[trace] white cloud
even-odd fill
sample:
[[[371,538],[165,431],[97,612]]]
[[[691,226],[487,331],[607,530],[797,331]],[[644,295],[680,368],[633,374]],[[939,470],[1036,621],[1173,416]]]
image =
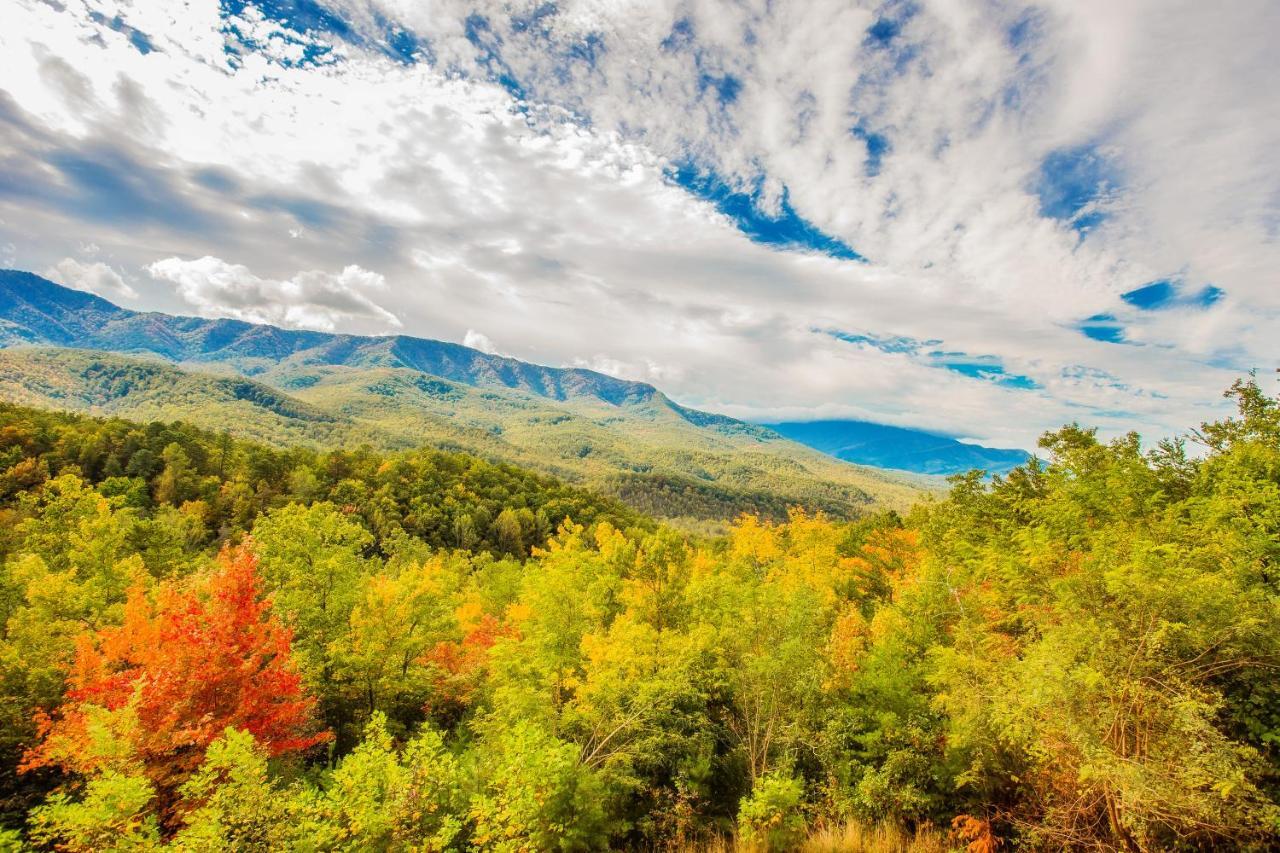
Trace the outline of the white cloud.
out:
[[[65,258],[44,272],[45,276],[66,286],[78,290],[89,292],[108,299],[119,299],[134,300],[138,298],[138,294],[123,278],[118,272],[104,262],[83,263],[71,258]]]
[[[1274,110],[1276,6],[1258,0],[1229,5],[1049,1],[1038,5],[921,0],[886,48],[864,35],[887,7],[830,0],[750,3],[565,0],[541,27],[514,28],[510,18],[541,4],[337,0],[332,4],[372,43],[388,18],[428,39],[438,65],[405,66],[348,44],[334,65],[284,67],[302,54],[253,11],[240,29],[269,46],[228,69],[216,0],[94,5],[146,33],[157,49],[143,56],[124,34],[93,22],[76,0],[64,11],[22,0],[0,35],[7,66],[0,105],[34,129],[0,123],[0,148],[26,166],[0,179],[29,193],[0,192],[0,239],[22,247],[21,262],[42,269],[90,241],[124,268],[149,267],[156,280],[135,282],[147,305],[314,328],[381,332],[401,317],[406,332],[449,339],[498,340],[511,355],[547,364],[586,364],[655,383],[681,401],[749,417],[859,416],[1027,446],[1037,432],[1072,419],[1163,434],[1214,415],[1236,368],[1276,362],[1280,303],[1273,273],[1280,258],[1280,111]],[[779,211],[784,197],[803,216],[868,256],[865,265],[781,252],[751,242],[711,206],[664,181],[663,166],[691,155],[740,180],[762,180],[762,206]],[[1124,175],[1107,220],[1083,240],[1066,224],[1042,217],[1031,186],[1048,152],[1094,143]],[[928,359],[840,341],[815,328],[939,340],[942,350],[994,357],[1041,388],[1026,391],[932,367]],[[1229,294],[1211,309],[1143,313],[1122,304],[1118,294],[1176,272]],[[521,110],[478,62],[463,21],[483,13],[501,38],[502,58],[534,98]],[[1071,326],[1094,313],[1114,313],[1141,347],[1090,341]],[[854,126],[887,140],[878,172]],[[593,63],[565,57],[590,34],[599,43]],[[118,193],[104,194],[96,169],[116,175]],[[663,47],[684,20],[690,45]],[[707,80],[737,80],[731,100]],[[1030,21],[1017,45],[1009,28]]]
[[[223,317],[295,328],[332,331],[351,319],[371,319],[396,328],[402,325],[397,317],[373,301],[369,294],[386,292],[386,280],[379,274],[351,265],[336,274],[319,271],[303,271],[286,280],[261,279],[243,265],[231,264],[213,256],[207,256],[187,262],[173,257],[154,262],[146,268],[153,278],[174,284],[181,299],[204,317]]]
[[[468,329],[465,334],[463,340],[464,345],[488,354],[500,354],[492,341],[485,335],[472,329]]]

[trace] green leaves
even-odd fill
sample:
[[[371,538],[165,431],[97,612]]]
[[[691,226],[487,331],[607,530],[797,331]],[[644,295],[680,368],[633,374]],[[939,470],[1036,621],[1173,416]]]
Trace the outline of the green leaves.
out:
[[[929,655],[928,679],[945,722],[948,750],[968,765],[959,778],[1026,839],[1041,844],[1085,843],[1163,846],[1178,838],[1218,844],[1261,838],[1278,814],[1262,787],[1272,772],[1262,757],[1263,742],[1242,743],[1223,721],[1223,710],[1236,706],[1236,684],[1259,678],[1280,662],[1280,616],[1258,561],[1270,562],[1269,549],[1243,532],[1276,486],[1269,470],[1237,463],[1280,451],[1266,424],[1270,409],[1246,391],[1252,402],[1244,424],[1212,430],[1218,452],[1195,464],[1171,446],[1144,457],[1133,435],[1104,445],[1088,432],[1072,427],[1044,439],[1054,458],[1046,468],[981,489],[970,483],[930,511],[923,524],[927,551],[925,584],[894,604],[911,620],[933,621],[942,631]]]
[[[54,794],[46,804],[35,809],[31,815],[31,836],[38,843],[55,845],[71,853],[119,853],[160,849],[160,836],[156,816],[149,810],[155,794],[145,777],[109,770],[88,780],[82,799],[73,800],[64,794]]]
[[[484,742],[479,757],[481,787],[469,803],[468,816],[474,825],[473,844],[480,849],[496,851],[554,850],[571,851],[604,848],[607,837],[601,785],[594,773],[578,762],[578,747],[555,738],[535,723],[519,722],[494,732]]]
[[[323,696],[331,696],[334,690],[330,648],[347,632],[361,579],[373,570],[361,552],[374,542],[371,534],[328,502],[307,506],[294,503],[263,516],[253,527],[253,551],[258,555],[260,569],[268,591],[273,594],[276,609],[295,631],[296,645],[309,685]]]
[[[1201,429],[1208,454],[1198,457],[1172,442],[1145,454],[1133,435],[1107,442],[1076,426],[1045,437],[1048,462],[1033,462],[1002,479],[956,478],[951,494],[902,518],[886,514],[847,524],[793,510],[784,524],[746,516],[724,538],[702,539],[663,529],[570,521],[602,507],[528,474],[444,454],[278,453],[171,428],[65,423],[0,434],[14,492],[2,529],[0,671],[10,752],[32,737],[35,705],[86,710],[78,748],[90,756],[31,816],[31,840],[68,849],[532,850],[662,846],[729,832],[756,849],[796,849],[814,825],[854,820],[953,827],[955,844],[1038,848],[1200,848],[1269,844],[1280,826],[1280,598],[1280,415],[1274,402],[1243,384],[1241,418]],[[202,731],[203,762],[187,740],[157,750],[153,762],[186,761],[179,783],[148,782],[128,746],[147,733],[138,709],[167,710],[150,676],[135,693],[120,666],[77,667],[71,695],[62,696],[71,652],[91,634],[160,657],[187,643],[163,679],[176,697],[213,683],[206,657],[224,673],[244,673],[251,659],[208,647],[210,547],[245,531],[270,595],[336,738],[330,753],[271,758],[270,742],[224,726],[217,701],[181,732]],[[157,645],[123,606],[127,586],[162,590],[183,641]],[[46,793],[27,779],[5,783],[30,801]],[[269,699],[276,691],[250,676],[245,681]]]
[[[248,732],[229,728],[223,737],[210,744],[198,772],[182,786],[181,793],[184,806],[183,826],[173,840],[173,847],[182,851],[268,851],[284,849],[289,839],[292,815],[288,799],[271,777],[265,753]]]
[[[803,812],[804,786],[801,780],[779,773],[769,773],[757,779],[749,796],[743,800],[738,812],[738,825],[741,838],[748,844],[765,851],[785,851],[797,849],[806,832],[807,821]]]

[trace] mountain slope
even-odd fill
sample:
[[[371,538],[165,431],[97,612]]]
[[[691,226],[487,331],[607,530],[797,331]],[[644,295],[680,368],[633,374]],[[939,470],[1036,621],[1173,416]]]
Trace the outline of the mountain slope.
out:
[[[906,507],[936,482],[842,463],[760,426],[679,406],[653,387],[588,371],[537,366],[451,344],[405,337],[365,337],[285,330],[239,322],[133,312],[26,273],[0,273],[0,346],[7,346],[0,395],[25,403],[144,419],[177,418],[279,444],[273,433],[307,443],[364,442],[384,449],[432,445],[537,469],[623,499],[646,512],[666,518],[725,520],[745,511],[778,518],[793,504],[848,518],[874,506]],[[149,377],[131,382],[126,393],[102,380],[112,370]],[[246,398],[265,403],[246,410]],[[276,395],[269,406],[263,391]],[[50,344],[70,349],[36,349]]]
[[[222,362],[249,376],[283,363],[297,366],[336,365],[359,367],[404,367],[472,386],[516,389],[557,400],[596,399],[616,406],[663,397],[651,385],[614,378],[591,370],[540,366],[450,343],[403,336],[358,336],[286,329],[226,319],[214,320],[126,310],[94,295],[72,290],[27,272],[0,269],[0,345],[49,344],[124,353],[153,353],[175,362]]]
[[[125,358],[111,354],[65,349],[16,348],[0,350],[0,399],[13,403],[95,415],[116,415],[140,421],[181,420],[216,429],[232,425],[238,436],[278,445],[334,445],[351,437],[354,424],[252,380],[193,374],[160,362]]]
[[[753,438],[696,427],[662,405],[613,407],[598,403],[563,403],[516,391],[477,389],[402,368],[357,368],[322,366],[260,374],[257,380],[198,373],[156,360],[93,351],[25,346],[0,350],[0,399],[32,406],[139,420],[178,420],[275,445],[350,446],[365,444],[384,449],[403,449],[429,445],[541,471],[619,499],[648,513],[693,524],[728,520],[745,511],[780,519],[793,504],[839,516],[853,516],[875,505],[905,507],[932,485],[841,463],[757,427]]]
[[[827,420],[823,421],[777,423],[764,425],[780,434],[835,457],[852,463],[932,475],[955,474],[978,468],[993,473],[1004,473],[1028,460],[1031,455],[1019,449],[998,449],[962,443],[952,438],[923,431],[850,420]]]
[[[747,507],[777,518],[793,503],[845,516],[875,502],[904,507],[919,496],[919,487],[934,488],[935,484],[838,462],[754,425],[708,415],[705,425],[690,419],[690,411],[658,398],[617,407],[591,400],[553,401],[528,393],[473,388],[400,368],[363,369],[327,366],[302,370],[283,368],[258,377],[326,411],[337,411],[357,422],[404,439],[432,434],[436,442],[483,455],[498,452],[505,458],[575,481],[585,480],[651,514],[730,518]]]

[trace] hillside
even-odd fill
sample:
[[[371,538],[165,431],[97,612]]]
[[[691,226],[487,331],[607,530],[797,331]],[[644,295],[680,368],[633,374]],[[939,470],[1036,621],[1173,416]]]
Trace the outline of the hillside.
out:
[[[404,336],[358,336],[286,329],[234,320],[185,317],[124,309],[94,295],[66,288],[29,272],[0,269],[0,345],[45,344],[132,354],[151,353],[174,362],[223,363],[248,376],[281,366],[402,367],[475,387],[513,389],[560,401],[589,399],[615,405],[659,400],[669,402],[650,385],[618,379],[591,370],[540,366],[451,343]]]
[[[924,431],[851,420],[823,420],[821,421],[773,423],[763,425],[786,437],[845,461],[858,464],[931,475],[951,475],[978,469],[994,474],[1006,473],[1029,459],[1031,454],[1019,449],[999,449],[964,443],[949,437]]]
[[[280,446],[295,444],[330,445],[351,438],[351,421],[327,413],[262,384],[238,377],[222,377],[190,373],[156,360],[142,360],[86,351],[23,348],[0,350],[0,399],[17,404],[97,415],[121,415],[136,420],[183,420],[213,428],[232,425],[237,436]]]
[[[362,367],[281,363],[253,377],[204,373],[227,365],[188,362],[181,367],[157,358],[30,345],[0,350],[0,398],[27,405],[142,420],[179,420],[280,446],[301,443],[317,447],[366,443],[379,449],[406,449],[423,445],[471,453],[493,461],[510,462],[589,487],[655,515],[697,523],[723,521],[746,511],[780,519],[793,504],[847,518],[876,505],[902,507],[920,493],[918,485],[892,475],[835,462],[764,429],[705,414],[706,425],[696,425],[692,414],[655,397],[618,406],[596,398],[559,401],[514,389],[478,388],[401,367]]]

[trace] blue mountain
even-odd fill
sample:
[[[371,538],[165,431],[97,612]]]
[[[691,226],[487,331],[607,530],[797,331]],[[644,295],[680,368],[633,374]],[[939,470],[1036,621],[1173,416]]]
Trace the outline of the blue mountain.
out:
[[[949,437],[924,431],[853,420],[824,420],[817,421],[762,424],[788,438],[848,462],[876,467],[897,469],[921,474],[948,475],[979,469],[995,474],[1004,473],[1028,460],[1031,455],[1020,449],[999,449],[964,443]]]

